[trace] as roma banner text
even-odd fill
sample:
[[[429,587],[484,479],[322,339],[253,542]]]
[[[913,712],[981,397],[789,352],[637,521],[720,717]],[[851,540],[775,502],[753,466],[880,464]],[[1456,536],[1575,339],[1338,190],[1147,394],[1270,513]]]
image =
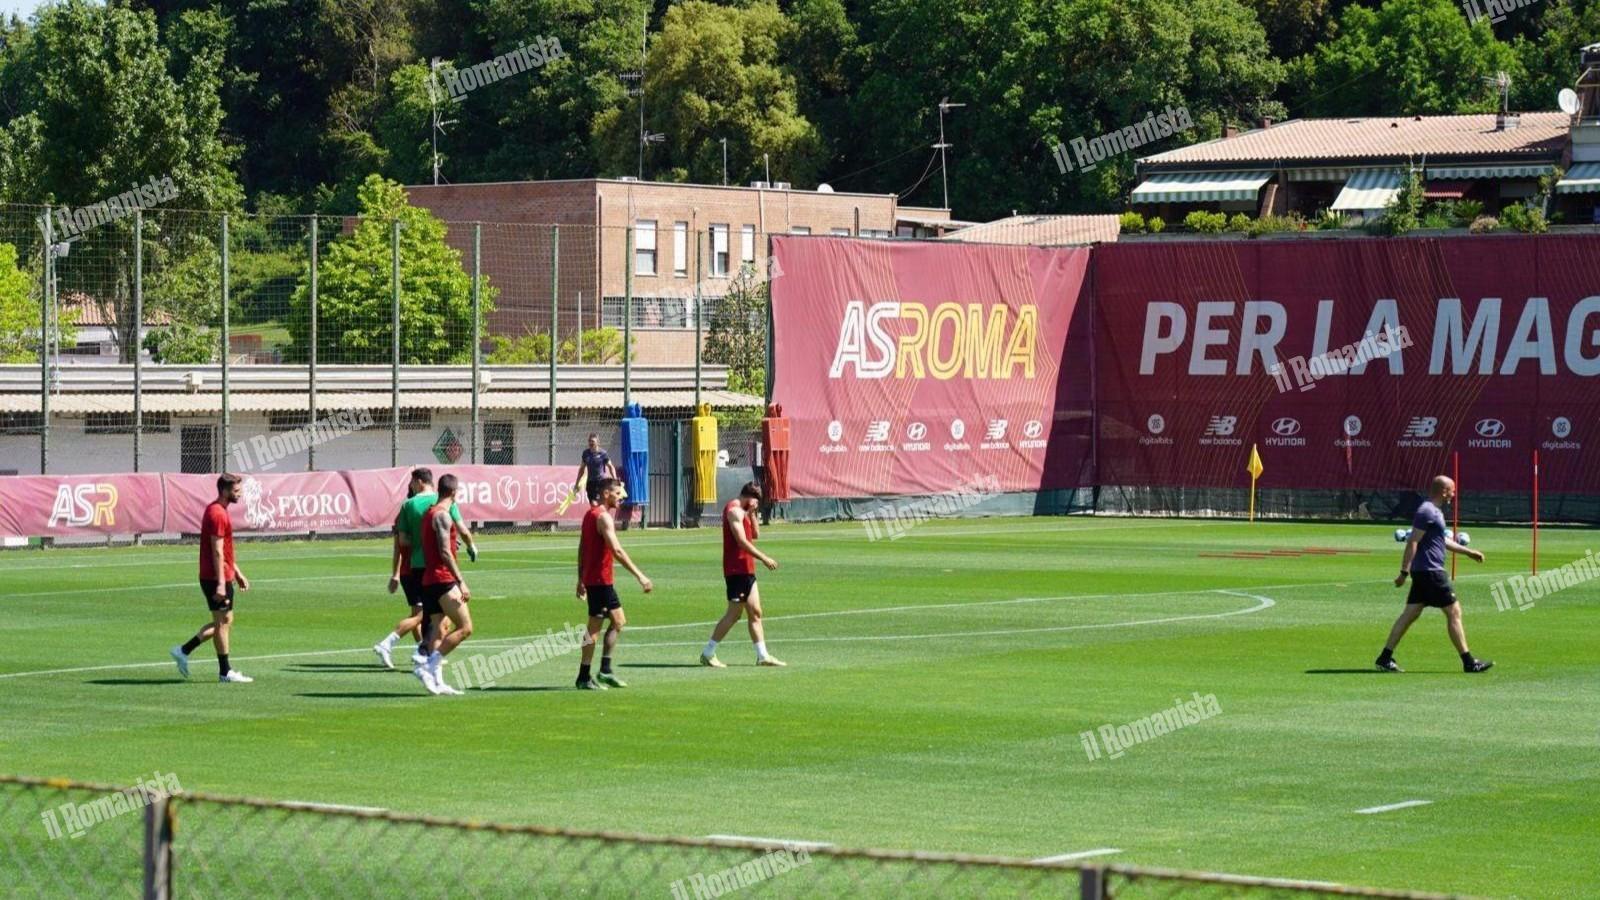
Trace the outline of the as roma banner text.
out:
[[[1002,491],[1079,485],[1090,475],[1091,415],[1088,340],[1068,342],[1088,264],[1088,248],[1053,249],[945,243],[897,243],[782,236],[773,238],[773,252],[783,277],[771,281],[774,336],[774,397],[791,420],[790,483],[798,496],[838,497],[939,492],[992,476]]]

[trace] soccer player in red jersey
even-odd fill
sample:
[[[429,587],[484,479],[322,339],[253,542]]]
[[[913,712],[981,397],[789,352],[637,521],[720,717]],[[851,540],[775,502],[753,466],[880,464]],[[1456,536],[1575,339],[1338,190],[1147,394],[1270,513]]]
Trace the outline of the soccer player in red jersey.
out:
[[[472,634],[473,626],[467,606],[470,592],[457,562],[458,530],[451,513],[458,482],[457,476],[446,474],[438,480],[438,502],[424,514],[421,528],[424,553],[422,584],[424,623],[423,643],[429,652],[424,662],[415,668],[413,673],[433,695],[463,693],[448,684],[442,676],[443,659]],[[439,637],[442,620],[447,617],[455,627],[450,633]]]
[[[587,511],[581,525],[576,596],[588,602],[587,633],[582,646],[580,667],[575,687],[586,690],[605,690],[607,685],[619,688],[627,686],[612,672],[612,658],[626,619],[613,582],[613,560],[619,561],[637,579],[645,594],[653,591],[653,584],[631,560],[621,545],[615,528],[614,515],[621,498],[620,482],[614,478],[601,478],[597,487],[599,503]],[[597,679],[590,677],[595,642],[603,624],[607,623],[600,672]]]
[[[235,583],[240,590],[249,590],[249,581],[236,564],[231,520],[226,508],[239,499],[240,477],[232,474],[224,474],[216,481],[218,496],[204,511],[201,520],[199,560],[199,581],[213,620],[204,626],[189,641],[170,650],[182,677],[189,678],[188,656],[205,641],[214,639],[219,668],[219,681],[225,683],[251,683],[253,679],[230,667],[229,654]]]
[[[758,666],[781,667],[787,665],[768,653],[764,640],[761,609],[754,564],[758,560],[770,570],[777,570],[778,563],[755,546],[758,531],[754,516],[761,501],[761,487],[753,480],[742,487],[739,497],[726,504],[722,513],[723,565],[726,586],[727,608],[700,657],[701,664],[708,667],[726,668],[715,656],[716,646],[738,621],[743,611],[748,613],[748,629],[756,651]]]

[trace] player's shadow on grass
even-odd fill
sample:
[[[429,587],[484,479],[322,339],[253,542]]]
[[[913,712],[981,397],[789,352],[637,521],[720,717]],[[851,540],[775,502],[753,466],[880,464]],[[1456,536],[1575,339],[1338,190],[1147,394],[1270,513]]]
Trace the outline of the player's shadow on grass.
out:
[[[375,665],[365,664],[333,663],[297,663],[284,666],[286,671],[307,672],[370,672],[392,674],[395,670],[386,669]]]
[[[351,691],[341,692],[303,692],[295,695],[301,697],[327,699],[378,699],[401,698],[426,698],[431,696],[424,691],[394,692]]]
[[[89,680],[84,683],[88,684],[106,686],[164,685],[183,683],[185,679],[174,677],[164,678],[143,679],[131,678],[113,678]]]
[[[1431,671],[1425,670],[1408,670],[1404,673],[1395,673],[1382,671],[1375,668],[1338,668],[1334,669],[1306,669],[1303,674],[1314,675],[1386,675],[1394,677],[1402,677],[1406,675],[1433,674],[1448,674],[1447,672],[1436,670]]]
[[[534,686],[497,686],[474,689],[483,692],[542,692],[572,689],[568,687],[545,685],[538,685]]]
[[[618,667],[627,668],[654,669],[677,668],[701,668],[701,665],[697,663],[618,663]]]

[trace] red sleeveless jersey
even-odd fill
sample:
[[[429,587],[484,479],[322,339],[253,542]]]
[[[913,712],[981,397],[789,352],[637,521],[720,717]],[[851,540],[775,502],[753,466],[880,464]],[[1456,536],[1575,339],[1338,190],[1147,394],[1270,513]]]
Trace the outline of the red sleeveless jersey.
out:
[[[584,585],[613,585],[613,563],[614,555],[610,544],[600,532],[598,524],[599,517],[606,512],[604,505],[591,507],[585,514],[580,530],[579,561],[580,579]]]
[[[424,585],[429,585],[455,582],[455,576],[439,549],[435,528],[436,516],[442,515],[450,521],[449,554],[452,560],[457,559],[458,539],[458,532],[454,521],[450,519],[448,508],[440,504],[432,507],[425,513],[422,523],[422,539],[425,563],[422,580]]]
[[[725,575],[750,575],[755,573],[755,558],[741,547],[736,540],[729,521],[729,513],[741,503],[736,499],[726,504],[722,513],[723,551],[723,567]],[[754,516],[747,513],[743,520],[743,532],[752,543],[758,538],[758,532]]]

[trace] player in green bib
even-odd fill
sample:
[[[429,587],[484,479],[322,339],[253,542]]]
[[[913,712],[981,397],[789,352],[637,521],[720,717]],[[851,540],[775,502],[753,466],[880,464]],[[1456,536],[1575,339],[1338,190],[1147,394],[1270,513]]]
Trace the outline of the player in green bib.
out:
[[[420,643],[423,620],[421,576],[425,566],[423,537],[421,532],[423,517],[429,508],[439,501],[433,487],[434,479],[430,469],[421,467],[412,470],[407,499],[402,503],[395,520],[393,530],[394,539],[391,574],[388,589],[391,594],[402,588],[408,605],[408,613],[383,640],[373,646],[373,651],[386,668],[393,668],[391,655],[394,644],[403,636],[409,633]],[[459,533],[465,542],[470,560],[476,561],[478,553],[473,536],[461,520],[458,506],[452,505],[451,514]]]

